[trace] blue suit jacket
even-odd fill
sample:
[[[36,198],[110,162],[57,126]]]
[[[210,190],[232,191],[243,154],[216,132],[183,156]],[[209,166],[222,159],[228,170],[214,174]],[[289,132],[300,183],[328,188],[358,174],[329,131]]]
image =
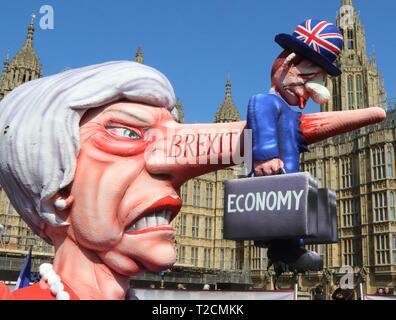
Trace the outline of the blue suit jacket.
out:
[[[252,130],[253,146],[253,161],[268,161],[277,158],[281,159],[284,163],[286,172],[291,173],[299,172],[300,162],[300,153],[309,151],[306,145],[306,142],[300,130],[300,121],[301,113],[293,110],[282,98],[275,94],[259,94],[252,97],[249,103],[247,119],[247,128]]]

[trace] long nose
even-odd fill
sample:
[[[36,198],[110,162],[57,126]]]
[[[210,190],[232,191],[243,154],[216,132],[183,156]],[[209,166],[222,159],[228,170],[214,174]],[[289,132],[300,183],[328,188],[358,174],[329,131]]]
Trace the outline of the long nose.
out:
[[[305,138],[308,145],[324,140],[328,138],[355,130],[363,127],[369,125],[381,122],[386,118],[386,113],[383,109],[376,107],[349,111],[329,112],[323,112],[312,114],[303,115],[301,118],[301,130]]]
[[[239,122],[219,124],[209,124],[187,125],[181,124],[171,121],[155,134],[153,146],[147,150],[146,155],[147,170],[152,174],[169,176],[173,184],[178,187],[191,178],[234,165],[242,164],[244,160],[244,144],[249,144],[248,138],[248,133],[244,132],[246,126],[246,122]]]

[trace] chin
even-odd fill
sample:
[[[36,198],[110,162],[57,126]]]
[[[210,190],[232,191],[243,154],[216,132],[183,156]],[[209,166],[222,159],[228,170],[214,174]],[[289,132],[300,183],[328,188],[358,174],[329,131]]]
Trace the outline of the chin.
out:
[[[288,97],[284,98],[287,103],[291,106],[299,106],[299,99],[294,96],[290,97]]]
[[[110,252],[99,254],[102,261],[113,271],[121,275],[131,277],[146,271],[153,272],[157,272],[164,271],[171,268],[176,262],[176,255],[173,242],[165,241],[161,241],[152,246],[147,250],[137,255],[129,256],[120,252]]]
[[[164,243],[159,243],[152,247],[148,255],[141,259],[140,261],[147,271],[156,272],[164,271],[172,267],[176,262],[176,255],[173,243],[166,242]]]
[[[117,252],[108,252],[106,253],[99,253],[100,258],[107,267],[114,272],[120,275],[127,277],[135,276],[145,271],[145,268],[141,264],[136,261]]]
[[[280,92],[283,99],[291,106],[298,106],[299,104],[299,99],[297,95],[293,93],[292,95],[292,93],[285,90],[281,92]]]

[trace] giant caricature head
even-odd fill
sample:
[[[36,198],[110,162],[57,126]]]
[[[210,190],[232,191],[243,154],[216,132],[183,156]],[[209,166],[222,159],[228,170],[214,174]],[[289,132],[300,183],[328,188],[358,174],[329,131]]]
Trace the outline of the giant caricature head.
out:
[[[330,93],[325,85],[326,73],[323,69],[312,62],[293,52],[287,51],[283,51],[276,60],[272,68],[272,85],[286,101],[289,105],[298,106],[303,110],[309,98],[313,99],[315,103],[322,104],[327,103],[330,98]]]
[[[164,75],[150,67],[132,62],[113,62],[70,71],[24,84],[6,97],[1,104],[0,125],[3,134],[0,140],[0,181],[10,198],[12,204],[31,228],[45,240],[59,248],[66,238],[83,249],[95,254],[105,265],[118,274],[129,276],[143,270],[160,271],[169,268],[176,261],[173,244],[174,230],[169,224],[179,211],[181,203],[178,192],[180,185],[190,178],[218,169],[223,166],[206,162],[189,162],[179,163],[165,160],[171,154],[158,152],[165,145],[158,142],[184,136],[179,133],[189,131],[188,137],[193,137],[198,129],[209,131],[231,130],[235,124],[190,126],[178,124],[175,120],[175,96],[171,85]],[[222,150],[220,157],[231,152],[231,146]],[[195,157],[186,149],[183,155]],[[211,157],[210,152],[200,153],[205,157]],[[242,122],[239,126],[240,134],[245,126]],[[180,148],[182,143],[180,139],[176,144]]]
[[[317,104],[326,104],[330,98],[330,93],[325,85],[326,75],[336,76],[340,75],[341,71],[334,63],[340,54],[344,44],[343,36],[339,29],[333,24],[326,21],[314,19],[308,19],[297,26],[292,35],[286,34],[280,34],[275,37],[275,40],[284,50],[276,60],[272,68],[272,86],[285,100],[289,105],[298,106],[303,110],[309,98],[312,98]]]

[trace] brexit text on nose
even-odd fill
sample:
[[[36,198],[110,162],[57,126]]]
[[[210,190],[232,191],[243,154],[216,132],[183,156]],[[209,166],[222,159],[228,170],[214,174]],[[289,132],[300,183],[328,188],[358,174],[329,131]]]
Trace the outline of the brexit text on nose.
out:
[[[155,141],[153,147],[147,149],[146,156],[150,163],[157,162],[163,164],[180,164],[203,165],[207,164],[218,165],[240,165],[244,164],[247,168],[251,168],[252,164],[252,130],[220,129],[186,129],[177,131],[169,129],[165,132],[161,131],[151,131],[150,139]]]

